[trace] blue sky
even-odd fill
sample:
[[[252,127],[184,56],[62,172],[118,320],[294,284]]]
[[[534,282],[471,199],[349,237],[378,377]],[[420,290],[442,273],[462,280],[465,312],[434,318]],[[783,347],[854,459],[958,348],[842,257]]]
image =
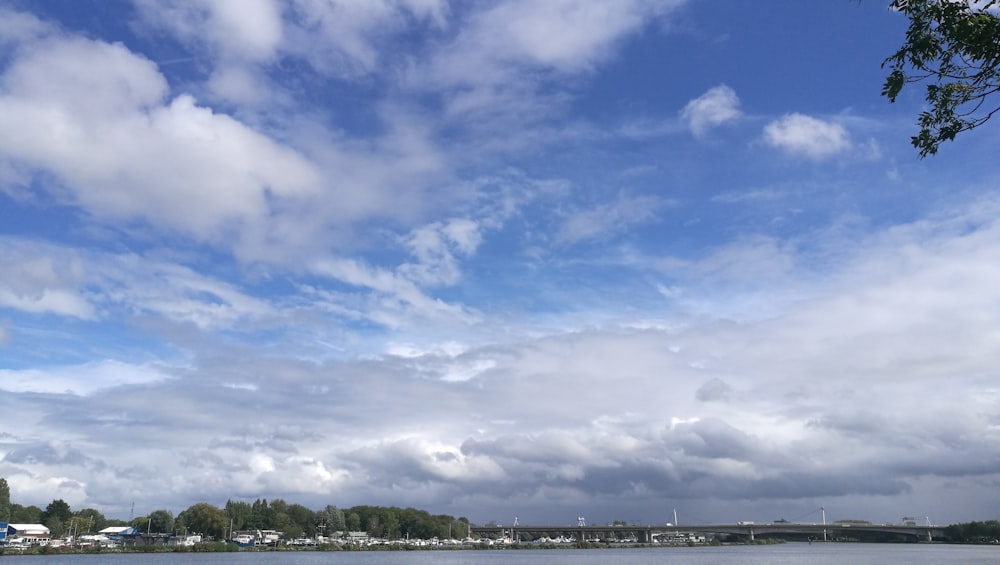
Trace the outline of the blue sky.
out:
[[[704,522],[815,515],[888,521],[919,514],[940,523],[997,517],[1000,441],[997,389],[1000,231],[995,152],[999,133],[990,123],[921,160],[909,143],[922,102],[921,87],[906,89],[893,106],[880,96],[883,60],[901,44],[907,21],[880,2],[817,1],[448,2],[443,0],[47,1],[0,2],[0,396],[0,469],[18,502],[43,505],[55,498],[124,518],[131,508],[181,510],[195,502],[279,497],[310,506],[372,504],[414,506],[484,522],[542,522],[669,521],[673,512]]]

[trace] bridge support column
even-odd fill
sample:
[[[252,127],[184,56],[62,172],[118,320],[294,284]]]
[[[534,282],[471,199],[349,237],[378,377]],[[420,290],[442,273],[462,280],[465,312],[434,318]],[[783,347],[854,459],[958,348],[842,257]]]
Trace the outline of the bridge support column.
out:
[[[753,527],[749,528],[749,536],[750,542],[755,542],[755,536],[753,528],[751,528]]]
[[[640,543],[647,544],[652,542],[652,530],[647,529],[643,529],[636,532],[637,542]]]

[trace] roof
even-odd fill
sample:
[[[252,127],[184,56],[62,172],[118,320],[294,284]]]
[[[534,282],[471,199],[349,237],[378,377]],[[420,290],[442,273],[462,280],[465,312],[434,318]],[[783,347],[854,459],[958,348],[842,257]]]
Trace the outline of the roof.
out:
[[[106,534],[117,535],[130,535],[136,533],[136,531],[134,528],[127,526],[115,526],[111,527],[107,527],[99,531],[98,533],[108,535]]]
[[[41,524],[12,524],[8,524],[8,529],[13,530],[20,534],[49,534],[49,528]]]

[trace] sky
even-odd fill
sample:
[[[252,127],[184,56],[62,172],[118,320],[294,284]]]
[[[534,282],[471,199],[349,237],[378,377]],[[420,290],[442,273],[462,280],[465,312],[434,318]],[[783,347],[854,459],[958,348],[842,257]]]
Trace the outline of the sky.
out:
[[[205,502],[280,498],[309,507],[368,505],[409,506],[486,523],[666,522],[695,523],[778,520],[862,519],[891,523],[910,515],[939,524],[1000,518],[1000,195],[996,158],[1000,129],[990,122],[921,159],[909,141],[924,103],[922,86],[907,87],[894,105],[881,98],[882,61],[902,44],[907,20],[878,0],[465,1],[429,0],[4,0],[0,2],[0,475],[8,480],[14,502],[41,506],[56,498],[118,518]]]

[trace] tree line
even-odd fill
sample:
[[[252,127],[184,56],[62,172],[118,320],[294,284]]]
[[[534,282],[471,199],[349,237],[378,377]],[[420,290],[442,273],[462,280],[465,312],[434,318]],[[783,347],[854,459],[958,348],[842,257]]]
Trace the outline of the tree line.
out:
[[[251,530],[275,530],[283,532],[286,538],[313,538],[319,535],[330,537],[341,535],[346,532],[363,532],[372,537],[395,539],[463,538],[469,535],[469,520],[464,517],[456,518],[449,515],[433,515],[423,509],[361,505],[343,509],[331,504],[314,511],[300,504],[289,504],[281,499],[257,499],[253,503],[229,500],[221,509],[205,502],[195,504],[177,515],[175,530],[182,528],[221,539],[232,531]]]
[[[249,530],[274,530],[283,532],[286,538],[313,538],[319,535],[331,537],[344,532],[364,532],[373,537],[393,539],[463,538],[469,536],[469,520],[463,517],[455,518],[449,515],[432,515],[426,511],[412,508],[386,507],[363,505],[342,509],[330,504],[319,510],[312,510],[300,504],[290,504],[281,499],[268,500],[259,498],[253,502],[228,500],[221,508],[206,502],[196,503],[174,516],[170,510],[159,509],[127,521],[107,518],[93,507],[74,511],[63,499],[52,500],[44,509],[32,505],[26,506],[10,502],[10,487],[4,478],[0,478],[0,520],[12,523],[36,523],[45,525],[53,538],[99,531],[111,526],[131,526],[144,533],[201,534],[216,539],[224,539],[234,531]]]
[[[944,529],[945,535],[950,541],[965,543],[998,543],[1000,540],[1000,521],[994,520],[988,520],[986,521],[976,521],[949,525]]]

